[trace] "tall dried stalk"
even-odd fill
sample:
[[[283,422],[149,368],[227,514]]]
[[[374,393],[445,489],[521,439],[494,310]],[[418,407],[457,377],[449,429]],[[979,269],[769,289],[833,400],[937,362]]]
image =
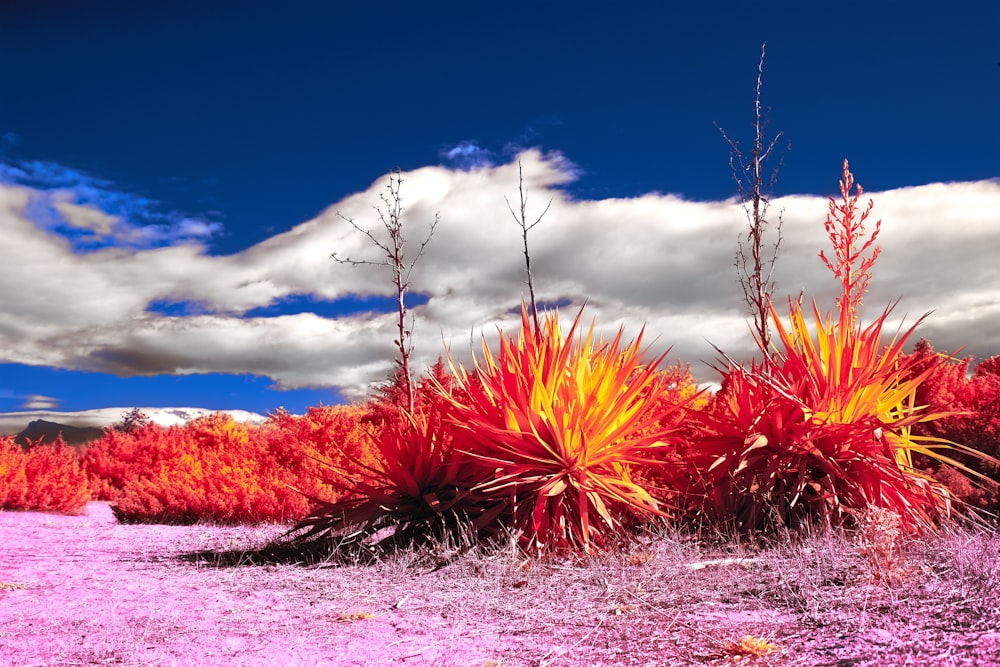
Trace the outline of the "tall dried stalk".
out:
[[[410,282],[410,274],[433,236],[440,217],[436,214],[427,236],[420,245],[415,257],[407,262],[405,254],[406,239],[404,234],[403,221],[403,209],[400,187],[403,181],[399,168],[389,175],[388,194],[383,193],[380,197],[385,209],[378,205],[374,206],[387,238],[383,241],[372,230],[362,228],[352,219],[345,216],[338,211],[337,216],[346,221],[357,231],[363,234],[379,249],[385,253],[385,259],[379,261],[339,258],[335,252],[330,256],[341,264],[384,266],[390,268],[394,287],[396,291],[398,336],[394,343],[398,350],[398,361],[406,402],[405,408],[412,414],[414,410],[415,399],[412,375],[409,362],[413,347],[412,339],[413,317],[407,322],[408,313],[405,298]]]
[[[746,212],[749,224],[745,238],[740,238],[735,265],[745,301],[753,318],[755,334],[762,344],[762,349],[767,350],[770,343],[769,320],[769,305],[774,288],[773,272],[781,241],[782,218],[779,214],[776,230],[776,239],[769,254],[765,246],[765,237],[769,222],[767,215],[770,200],[784,156],[783,150],[778,157],[778,164],[771,172],[769,179],[765,182],[766,165],[773,155],[784,132],[778,132],[769,142],[765,138],[767,119],[761,100],[765,48],[766,44],[762,44],[755,90],[754,140],[749,159],[743,154],[738,142],[717,125],[723,137],[730,146],[730,165],[739,196]]]
[[[526,211],[528,194],[523,181],[523,168],[519,159],[519,184],[520,206],[519,215],[514,209],[505,195],[505,200],[514,220],[521,228],[528,289],[530,298],[530,307],[532,318],[532,322],[536,332],[540,330],[531,266],[531,260],[528,247],[528,232],[540,222],[551,206],[552,200],[551,198],[543,211],[534,222],[528,224]]]

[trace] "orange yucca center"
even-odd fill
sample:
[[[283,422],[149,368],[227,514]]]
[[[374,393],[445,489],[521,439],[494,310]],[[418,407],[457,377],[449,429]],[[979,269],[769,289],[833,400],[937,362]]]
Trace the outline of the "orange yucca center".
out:
[[[633,342],[622,346],[622,329],[610,343],[595,337],[593,323],[586,334],[577,334],[582,310],[564,338],[556,315],[546,315],[541,330],[535,328],[522,307],[522,327],[517,338],[501,335],[499,353],[495,358],[484,341],[482,358],[470,373],[451,363],[464,399],[450,398],[450,419],[456,426],[456,442],[495,470],[494,478],[479,486],[481,493],[509,498],[522,539],[540,550],[598,546],[623,527],[626,518],[664,514],[657,499],[632,477],[633,468],[663,465],[659,451],[670,446],[669,433],[676,424],[667,418],[678,406],[656,400],[665,387],[655,368],[663,356],[646,365],[642,362],[641,333]]]
[[[814,302],[815,340],[809,330],[800,302],[790,305],[790,328],[785,328],[773,306],[771,310],[776,332],[785,349],[769,358],[775,372],[787,380],[799,379],[808,393],[801,397],[806,416],[823,422],[854,423],[866,417],[876,418],[882,423],[900,428],[917,422],[917,408],[908,400],[927,373],[905,379],[899,361],[904,343],[920,321],[903,334],[899,332],[885,345],[882,341],[883,325],[891,310],[891,306],[868,328],[855,324],[853,311],[842,307],[839,320],[821,316]]]

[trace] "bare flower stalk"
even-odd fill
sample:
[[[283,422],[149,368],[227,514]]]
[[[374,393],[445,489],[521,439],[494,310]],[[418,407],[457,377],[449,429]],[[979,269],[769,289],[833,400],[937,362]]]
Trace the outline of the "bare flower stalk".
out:
[[[776,229],[776,239],[769,253],[765,247],[765,236],[769,222],[767,215],[771,197],[784,156],[784,150],[778,155],[778,163],[765,183],[766,165],[773,155],[784,132],[778,132],[769,142],[765,138],[767,119],[761,100],[765,48],[766,44],[762,44],[755,90],[755,113],[753,146],[748,160],[736,142],[721,127],[717,126],[730,147],[730,165],[739,196],[746,212],[749,224],[745,238],[740,239],[735,264],[744,298],[753,318],[755,334],[762,344],[762,349],[767,350],[770,343],[769,320],[769,306],[774,288],[773,271],[781,241],[782,217],[779,213]]]
[[[385,254],[385,259],[378,261],[341,258],[335,252],[330,256],[340,264],[383,266],[390,268],[394,287],[396,291],[398,336],[394,343],[398,350],[398,361],[406,402],[405,408],[412,414],[415,406],[415,399],[412,375],[409,363],[413,348],[412,333],[414,322],[412,314],[409,318],[405,298],[409,288],[411,272],[423,254],[435,231],[441,215],[436,214],[429,231],[412,260],[407,260],[405,253],[406,240],[403,225],[403,207],[399,189],[403,181],[398,167],[389,177],[388,192],[380,195],[383,206],[374,206],[387,238],[382,240],[372,230],[363,228],[352,219],[345,216],[338,211],[337,216],[346,221],[357,231],[364,235],[380,250]]]
[[[524,186],[522,165],[519,159],[519,182],[520,210],[518,214],[511,205],[509,200],[505,195],[505,200],[514,220],[521,229],[528,287],[529,291],[532,320],[536,332],[540,330],[531,267],[531,260],[528,247],[528,232],[540,222],[551,206],[552,200],[551,198],[545,208],[535,221],[528,224],[526,211],[528,196],[527,190]]]

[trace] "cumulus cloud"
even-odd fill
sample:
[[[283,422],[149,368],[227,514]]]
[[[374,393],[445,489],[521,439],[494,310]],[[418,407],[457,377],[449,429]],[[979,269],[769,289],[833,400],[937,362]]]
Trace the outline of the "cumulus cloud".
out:
[[[37,221],[32,203],[40,191],[28,186],[0,186],[0,223],[4,227],[8,260],[0,278],[0,344],[4,361],[132,375],[168,373],[248,373],[272,378],[279,388],[338,386],[347,396],[359,397],[392,369],[394,325],[392,314],[368,313],[335,318],[308,313],[262,317],[245,314],[297,295],[325,301],[394,293],[384,266],[346,266],[330,260],[330,254],[380,261],[377,250],[337,212],[377,234],[379,223],[372,210],[388,179],[384,176],[310,220],[231,256],[210,256],[199,244],[178,242],[158,247],[110,247],[81,252],[63,230]],[[646,326],[646,340],[657,354],[672,346],[671,358],[690,362],[702,380],[716,379],[702,360],[715,360],[714,344],[737,358],[748,358],[753,349],[733,263],[737,237],[747,222],[739,202],[693,202],[668,194],[594,201],[574,201],[559,188],[577,175],[566,158],[529,151],[519,155],[530,197],[528,215],[538,215],[551,198],[551,208],[529,237],[536,290],[540,301],[565,304],[563,316],[571,316],[586,301],[585,321],[609,336],[623,323],[631,336]],[[428,297],[415,310],[416,364],[428,365],[448,347],[459,360],[466,360],[482,335],[495,342],[498,326],[513,332],[525,287],[519,229],[510,217],[503,197],[517,198],[518,161],[473,169],[427,167],[404,174],[405,225],[409,239],[423,240],[438,211],[442,220],[412,276],[412,289]],[[870,316],[900,298],[894,317],[936,311],[918,330],[938,347],[983,357],[1000,353],[1000,269],[992,254],[1000,227],[1000,181],[934,184],[874,194],[873,219],[882,218],[882,251],[865,305]],[[784,210],[784,240],[775,273],[778,295],[817,297],[823,308],[832,306],[837,284],[816,255],[829,244],[823,229],[828,200],[820,196],[791,196],[772,202],[773,211]],[[97,235],[116,229],[115,212],[70,201],[60,214],[76,228]],[[157,313],[155,303],[198,306]]]

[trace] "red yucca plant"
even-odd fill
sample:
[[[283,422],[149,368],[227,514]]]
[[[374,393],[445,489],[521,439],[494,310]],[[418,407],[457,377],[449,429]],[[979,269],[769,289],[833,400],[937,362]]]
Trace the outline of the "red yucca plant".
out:
[[[509,504],[523,548],[533,551],[591,550],[605,546],[611,538],[621,537],[628,524],[666,515],[652,489],[636,480],[637,473],[649,467],[664,468],[675,443],[673,436],[681,415],[678,403],[659,403],[658,399],[669,378],[655,370],[664,357],[642,364],[641,336],[622,348],[622,329],[612,341],[594,340],[593,324],[585,337],[576,335],[583,310],[577,316],[564,339],[555,314],[546,316],[542,330],[532,326],[526,307],[522,304],[522,328],[517,339],[501,336],[499,355],[495,359],[484,341],[483,358],[470,373],[458,366],[454,383],[463,396],[444,391],[449,400],[448,412],[458,445],[490,469],[491,477],[475,490]]]
[[[285,535],[293,547],[302,552],[336,552],[370,557],[397,547],[450,541],[467,544],[497,531],[503,505],[472,490],[484,479],[484,470],[479,462],[453,447],[448,427],[435,410],[412,415],[399,407],[396,420],[382,424],[373,435],[374,459],[363,460],[343,451],[338,457],[343,463],[334,458],[317,459],[331,474],[326,479],[340,496],[334,502],[313,497],[314,510]],[[385,418],[385,409],[380,409],[380,420]]]
[[[866,328],[857,322],[857,312],[879,249],[874,245],[879,225],[866,241],[864,224],[873,203],[858,216],[857,202],[862,190],[851,196],[853,177],[845,160],[841,184],[842,204],[831,199],[826,227],[836,251],[836,264],[821,256],[843,285],[836,318],[822,316],[814,302],[815,339],[809,329],[800,300],[790,303],[790,326],[786,329],[772,304],[770,308],[778,339],[778,349],[764,350],[764,361],[747,369],[731,362],[724,374],[723,388],[705,417],[706,430],[692,462],[702,473],[698,491],[705,494],[705,508],[716,520],[731,521],[738,530],[752,531],[795,526],[807,520],[828,525],[842,523],[854,513],[873,505],[896,512],[907,529],[926,528],[951,511],[951,496],[946,487],[912,465],[916,452],[975,475],[945,454],[951,449],[978,454],[966,447],[934,438],[911,435],[911,426],[943,417],[943,413],[927,413],[915,404],[915,391],[933,368],[916,372],[903,356],[903,346],[919,322],[882,345],[882,334],[891,306]]]

